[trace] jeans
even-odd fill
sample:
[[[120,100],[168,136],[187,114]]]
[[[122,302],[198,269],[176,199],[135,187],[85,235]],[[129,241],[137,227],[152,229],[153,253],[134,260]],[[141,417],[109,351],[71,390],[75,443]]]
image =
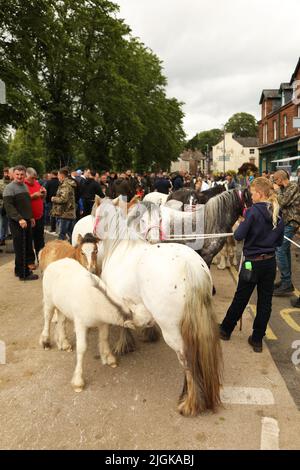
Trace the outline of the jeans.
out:
[[[32,229],[32,236],[34,248],[30,254],[29,258],[30,260],[30,264],[34,264],[35,262],[35,257],[38,261],[39,257],[39,253],[41,249],[45,246],[44,237],[44,220],[43,215],[40,219],[36,220],[35,221],[35,225]]]
[[[0,240],[1,242],[5,240],[8,234],[8,219],[6,215],[1,215],[0,213]]]
[[[291,243],[288,240],[284,239],[282,245],[276,249],[276,254],[278,267],[280,271],[281,278],[281,282],[285,287],[290,287],[292,283],[291,276],[291,254],[290,247]],[[284,235],[291,239],[292,239],[296,231],[295,227],[289,225],[285,225],[284,230]]]
[[[72,233],[74,226],[75,220],[71,219],[67,219],[61,218],[59,220],[59,237],[57,237],[61,240],[65,240],[66,239],[66,235],[68,235],[71,242]]]
[[[222,329],[226,332],[230,334],[236,326],[237,322],[241,317],[246,307],[256,286],[257,288],[257,311],[253,326],[253,332],[252,337],[254,342],[260,342],[265,334],[267,325],[271,314],[272,306],[272,299],[274,287],[274,282],[276,274],[276,261],[275,256],[273,258],[257,261],[251,261],[255,279],[254,283],[245,281],[240,278],[234,298],[221,325]]]

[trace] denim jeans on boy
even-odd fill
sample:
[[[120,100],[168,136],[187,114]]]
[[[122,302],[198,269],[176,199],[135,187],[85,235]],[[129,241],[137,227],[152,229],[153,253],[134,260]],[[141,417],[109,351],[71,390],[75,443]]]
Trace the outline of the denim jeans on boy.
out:
[[[59,237],[57,237],[61,240],[65,240],[66,239],[66,235],[68,235],[70,239],[71,240],[73,228],[74,226],[75,220],[71,219],[67,219],[61,218],[59,220]]]
[[[276,249],[276,255],[278,267],[280,271],[282,285],[286,287],[290,287],[292,283],[291,276],[291,254],[290,247],[291,243],[284,238],[282,245]],[[296,231],[296,228],[290,225],[285,225],[284,230],[284,235],[291,239],[292,239]]]

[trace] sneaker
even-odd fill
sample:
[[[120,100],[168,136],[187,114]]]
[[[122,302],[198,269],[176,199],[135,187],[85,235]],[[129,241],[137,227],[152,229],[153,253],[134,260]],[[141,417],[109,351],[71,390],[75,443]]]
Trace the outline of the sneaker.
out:
[[[263,349],[262,342],[263,341],[253,341],[252,336],[253,335],[249,336],[248,341],[249,345],[252,346],[254,352],[261,353]]]
[[[287,286],[283,284],[282,283],[279,287],[274,290],[273,295],[274,296],[284,296],[289,295],[294,292],[294,287],[292,284],[289,286]]]
[[[231,334],[227,332],[223,329],[221,325],[219,325],[219,333],[220,339],[221,339],[225,341],[229,341],[231,336]]]
[[[27,281],[36,280],[40,277],[37,275],[32,273],[27,276],[25,277],[20,277],[18,278],[22,281]]]
[[[300,297],[292,299],[291,298],[290,302],[292,306],[292,307],[299,308],[300,308]]]

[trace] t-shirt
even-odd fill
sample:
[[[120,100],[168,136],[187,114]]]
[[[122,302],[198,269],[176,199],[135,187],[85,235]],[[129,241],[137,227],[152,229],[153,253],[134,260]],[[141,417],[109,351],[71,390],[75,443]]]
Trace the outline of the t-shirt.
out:
[[[35,220],[39,220],[43,215],[44,210],[43,199],[40,197],[36,199],[31,199],[31,203],[32,207],[33,217]],[[33,184],[31,184],[26,180],[25,179],[25,183],[29,191],[30,196],[34,193],[39,192],[41,187],[40,183],[36,180],[35,179]]]

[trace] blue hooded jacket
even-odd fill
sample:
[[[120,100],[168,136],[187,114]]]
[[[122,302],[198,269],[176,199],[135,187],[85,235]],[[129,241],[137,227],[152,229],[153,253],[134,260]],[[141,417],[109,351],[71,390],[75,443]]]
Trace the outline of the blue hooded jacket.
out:
[[[245,256],[254,257],[264,254],[270,254],[274,253],[276,248],[282,244],[284,233],[284,225],[282,217],[279,215],[277,226],[273,229],[272,215],[269,209],[269,204],[265,202],[261,202],[255,204],[247,210],[245,219],[234,233],[234,238],[239,241],[244,240],[244,249],[243,251]]]

